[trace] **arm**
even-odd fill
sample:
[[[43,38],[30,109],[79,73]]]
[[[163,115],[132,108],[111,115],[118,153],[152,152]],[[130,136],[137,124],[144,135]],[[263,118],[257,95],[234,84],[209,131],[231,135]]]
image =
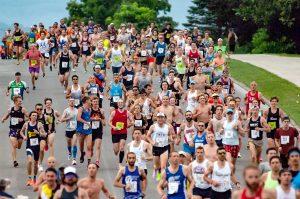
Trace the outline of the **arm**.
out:
[[[114,198],[114,197],[109,191],[105,185],[103,180],[100,181],[100,182],[102,185],[102,189],[101,189],[105,196],[110,199],[110,198]]]
[[[7,113],[2,117],[1,122],[4,123],[6,119],[7,120],[9,117],[11,109],[8,109]]]
[[[164,170],[162,173],[162,175],[161,180],[159,182],[157,186],[157,191],[159,195],[160,195],[162,199],[167,199],[167,197],[165,193],[164,192],[164,186],[167,182],[166,178],[166,174]]]
[[[146,143],[146,157],[144,159],[147,161],[149,161],[153,159],[152,148],[150,144],[148,143]]]
[[[266,132],[270,132],[271,130],[270,126],[269,126],[264,118],[261,118],[261,123],[263,128],[261,129]]]
[[[109,125],[110,127],[116,130],[117,129],[116,126],[115,127],[112,123],[112,121],[115,115],[115,111],[112,111],[110,116]]]
[[[231,181],[236,185],[237,189],[240,189],[240,183],[237,179],[234,173],[234,167],[231,163],[230,168],[231,166]]]
[[[193,185],[194,183],[194,181],[191,174],[191,170],[189,166],[183,166],[183,172],[186,176],[187,180],[189,181],[189,183]],[[188,198],[191,198],[192,194],[192,190],[191,185],[188,190]]]
[[[123,184],[122,185],[121,179],[123,175],[124,171],[124,167],[122,168],[118,171],[118,172],[116,177],[114,181],[114,186],[120,188],[124,188],[127,186]]]
[[[152,138],[151,136],[153,132],[153,127],[154,129],[153,125],[151,125],[147,134],[147,139],[151,145],[154,145],[155,143]]]

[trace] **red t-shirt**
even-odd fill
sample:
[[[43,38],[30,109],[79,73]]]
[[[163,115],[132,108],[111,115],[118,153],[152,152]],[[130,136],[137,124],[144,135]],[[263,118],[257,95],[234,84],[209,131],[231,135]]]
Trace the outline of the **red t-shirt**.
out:
[[[112,125],[117,127],[119,129],[117,130],[111,129],[111,133],[114,134],[127,134],[127,119],[128,115],[127,110],[125,110],[122,112],[119,111],[119,109],[116,109],[115,112],[115,114],[112,120]]]
[[[29,50],[26,54],[25,56],[27,60],[28,58],[29,60],[29,66],[32,67],[39,67],[40,65],[40,59],[42,56],[39,50],[35,49],[37,50],[32,51],[34,50]]]
[[[293,127],[288,127],[290,128],[286,131],[281,128],[278,128],[275,133],[275,139],[278,139],[281,147],[282,147],[282,149],[281,154],[282,154],[286,155],[290,149],[294,147],[295,142],[294,138],[297,138],[299,134],[297,130]]]

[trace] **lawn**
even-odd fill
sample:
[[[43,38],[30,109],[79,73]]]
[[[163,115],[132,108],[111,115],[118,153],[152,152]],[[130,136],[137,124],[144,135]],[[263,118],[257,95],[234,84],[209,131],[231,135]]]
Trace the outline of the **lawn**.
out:
[[[300,88],[293,84],[265,70],[250,64],[240,61],[234,59],[230,61],[230,72],[233,78],[238,81],[243,83],[249,87],[250,82],[255,81],[258,83],[258,89],[266,98],[270,99],[270,97],[275,96],[279,97],[279,104],[282,109],[300,126]]]

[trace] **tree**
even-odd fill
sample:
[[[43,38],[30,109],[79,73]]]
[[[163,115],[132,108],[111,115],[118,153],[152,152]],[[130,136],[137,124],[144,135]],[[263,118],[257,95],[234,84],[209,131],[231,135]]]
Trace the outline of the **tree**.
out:
[[[156,12],[153,10],[147,7],[139,6],[138,3],[128,3],[123,2],[120,7],[118,11],[114,13],[113,17],[108,17],[106,20],[106,24],[108,24],[112,22],[118,26],[123,23],[127,23],[130,22],[136,24],[137,28],[140,29],[146,27],[151,22],[156,20]]]

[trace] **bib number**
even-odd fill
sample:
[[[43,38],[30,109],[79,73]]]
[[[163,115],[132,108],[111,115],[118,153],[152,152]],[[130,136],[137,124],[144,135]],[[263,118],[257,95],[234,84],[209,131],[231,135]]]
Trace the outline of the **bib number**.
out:
[[[94,87],[92,88],[91,89],[91,93],[93,94],[97,94],[97,89],[98,88]]]
[[[77,106],[80,104],[80,100],[79,99],[75,99],[74,101],[74,105]]]
[[[122,122],[116,122],[116,127],[119,131],[120,130],[124,129],[124,123]]]
[[[125,80],[129,81],[132,81],[133,79],[133,75],[127,75],[127,79]]]
[[[83,51],[88,51],[88,46],[83,46]]]
[[[13,92],[15,96],[16,95],[20,95],[21,91],[21,89],[19,88],[14,88]]]
[[[77,126],[77,122],[75,121],[70,121],[70,127],[71,129],[75,129]]]
[[[277,129],[276,128],[276,122],[268,122],[269,127],[270,125],[271,130]]]
[[[36,66],[37,64],[37,60],[31,60],[31,66]]]
[[[11,119],[11,125],[17,125],[19,122],[19,118],[13,117]]]
[[[142,52],[141,50],[141,56],[146,57],[147,53],[147,52],[143,50]]]
[[[180,183],[175,181],[173,182],[168,182],[168,194],[174,194],[178,192],[179,184]]]
[[[165,51],[164,50],[163,48],[158,48],[158,53],[161,54]]]
[[[142,127],[142,120],[135,120],[135,124],[133,124],[137,127]]]
[[[71,46],[72,47],[76,47],[77,46],[76,43],[72,43]]]
[[[253,130],[251,130],[251,138],[255,139],[259,137],[259,131]]]
[[[227,139],[233,138],[233,131],[229,130],[227,131],[225,131],[225,138],[229,138]]]
[[[84,123],[83,126],[83,130],[88,130],[90,128],[88,124]]]
[[[62,68],[68,68],[68,62],[62,62]]]
[[[39,142],[38,138],[33,138],[31,139],[30,140],[30,146],[36,146],[40,143]]]
[[[113,102],[117,102],[121,99],[120,98],[119,96],[113,96]]]
[[[92,129],[98,129],[100,126],[100,121],[92,121]]]
[[[281,144],[288,144],[289,142],[289,136],[281,136]]]

